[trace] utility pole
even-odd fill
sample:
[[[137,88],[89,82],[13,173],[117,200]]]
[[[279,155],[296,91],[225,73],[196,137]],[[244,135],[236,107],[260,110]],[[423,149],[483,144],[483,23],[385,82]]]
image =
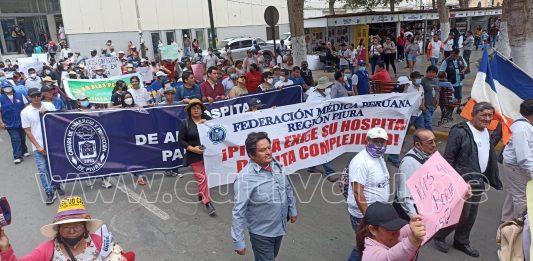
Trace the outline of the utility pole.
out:
[[[208,5],[210,22],[211,40],[211,47],[214,49],[212,50],[216,49],[215,31],[213,15],[212,6],[211,0],[208,0]]]
[[[144,41],[142,34],[142,30],[140,14],[139,9],[138,0],[135,0],[136,15],[138,28],[139,40],[139,50],[141,53],[141,57],[143,57],[143,59],[146,55],[146,49]]]

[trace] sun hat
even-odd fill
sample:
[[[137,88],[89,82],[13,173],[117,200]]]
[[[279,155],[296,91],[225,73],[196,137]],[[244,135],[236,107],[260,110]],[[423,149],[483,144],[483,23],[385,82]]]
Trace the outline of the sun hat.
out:
[[[379,138],[383,139],[388,140],[388,136],[386,131],[382,128],[378,127],[373,127],[375,128],[370,129],[367,134],[367,137],[371,139],[375,139]]]
[[[369,205],[365,213],[364,218],[367,224],[383,228],[390,231],[395,231],[399,230],[409,222],[400,218],[392,204],[389,204],[381,202],[376,202]]]
[[[55,237],[58,231],[58,225],[71,223],[82,222],[86,222],[86,227],[89,233],[94,233],[98,228],[102,226],[103,222],[98,219],[92,219],[90,215],[87,211],[84,204],[83,200],[79,196],[75,196],[66,198],[60,201],[57,213],[52,223],[41,227],[40,231],[43,236],[52,238]]]
[[[206,108],[204,104],[200,100],[195,98],[196,99],[191,99],[186,107],[186,111],[189,113],[191,108],[196,105],[200,105],[202,108],[202,110],[206,110]]]
[[[57,81],[52,79],[50,76],[47,76],[43,78],[43,82],[48,82],[57,83]]]
[[[324,77],[319,78],[318,82],[315,88],[318,89],[323,90],[327,88],[332,84],[327,76],[322,76]]]

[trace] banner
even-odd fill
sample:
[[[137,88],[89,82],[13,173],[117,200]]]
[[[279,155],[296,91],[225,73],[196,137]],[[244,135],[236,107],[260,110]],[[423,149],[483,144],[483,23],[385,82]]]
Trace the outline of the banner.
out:
[[[166,59],[173,60],[178,59],[179,55],[178,45],[174,44],[170,44],[172,45],[168,45],[160,47],[159,48],[162,61],[163,60],[168,60]]]
[[[42,119],[44,144],[47,151],[48,167],[54,181],[69,181],[86,178],[123,174],[127,172],[137,172],[172,169],[181,166],[184,151],[178,144],[178,133],[181,121],[187,118],[187,114],[184,110],[185,105],[175,105],[162,107],[97,110],[92,111],[50,112],[45,114]],[[247,101],[253,97],[260,99],[267,106],[282,106],[302,102],[302,89],[299,85],[269,92],[256,94],[215,102],[207,106],[206,113],[215,118],[226,117],[237,114],[247,115],[252,113],[245,113],[248,109]]]
[[[87,68],[88,73],[88,77],[91,78],[95,74],[94,70],[98,67],[102,67],[104,70],[104,74],[108,76],[109,77],[121,75],[121,63],[118,58],[119,57],[100,57],[96,58],[92,58],[85,60],[86,70]]]
[[[303,103],[278,108],[266,109],[253,113],[209,121],[199,127],[199,131],[201,142],[207,148],[204,152],[204,163],[208,179],[208,186],[213,187],[233,182],[236,174],[247,164],[249,158],[246,154],[244,144],[247,135],[252,132],[267,132],[272,142],[272,152],[274,156],[286,169],[286,173],[293,173],[298,170],[328,162],[345,152],[357,152],[363,149],[366,138],[366,132],[370,129],[377,126],[385,129],[389,135],[387,153],[396,154],[400,152],[409,121],[414,109],[419,107],[420,94],[416,93],[404,94],[394,93],[392,94],[366,95],[334,99],[323,102]]]
[[[18,58],[17,61],[18,66],[19,66],[17,71],[25,74],[26,77],[28,77],[28,71],[30,68],[34,68],[38,74],[42,73],[43,66],[43,62],[42,62],[36,59],[38,58],[32,57],[28,57],[24,58]]]
[[[153,81],[154,77],[152,72],[152,68],[149,66],[145,66],[147,67],[137,67],[137,73],[140,75],[142,82],[146,83],[150,83]]]
[[[128,88],[131,88],[130,78],[133,76],[141,77],[138,73],[133,74],[121,75],[103,79],[73,79],[65,78],[63,81],[63,86],[67,95],[74,100],[79,94],[83,93],[88,96],[90,102],[100,104],[107,104],[111,102],[112,92],[115,86],[115,83],[119,80],[123,80],[128,84]],[[140,84],[141,88],[145,87],[142,82]]]
[[[32,54],[32,57],[39,61],[43,63],[47,63],[48,62],[47,59],[48,54],[47,53],[35,54],[36,53]]]
[[[418,213],[424,217],[424,221],[426,232],[423,243],[424,244],[433,237],[434,234],[441,229],[458,223],[463,208],[464,200],[464,196],[468,190],[468,185],[449,163],[443,158],[439,152],[436,152],[419,168],[415,172],[407,181],[407,186],[414,200]]]

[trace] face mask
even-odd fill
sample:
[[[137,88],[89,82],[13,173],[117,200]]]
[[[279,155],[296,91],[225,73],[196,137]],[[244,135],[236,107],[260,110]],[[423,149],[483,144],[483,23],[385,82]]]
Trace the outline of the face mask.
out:
[[[284,76],[280,76],[280,81],[285,81],[285,77]]]
[[[71,247],[73,247],[75,246],[83,239],[84,235],[85,234],[83,234],[78,237],[74,238],[67,238],[61,237],[61,241],[65,243],[67,245]]]
[[[101,71],[95,72],[99,75],[102,75],[104,73]]]
[[[344,75],[344,81],[348,81],[349,77],[349,75]]]
[[[80,105],[85,108],[89,107],[90,103],[91,102],[84,100],[86,101],[82,101],[81,100]]]
[[[385,152],[387,147],[386,145],[376,144],[368,144],[366,149],[369,154],[374,158],[378,158],[383,156]]]
[[[230,75],[230,79],[232,80],[236,80],[237,78],[237,74],[233,73],[231,74]]]
[[[53,84],[48,82],[44,84],[47,86],[51,86]]]
[[[367,69],[363,66],[359,68],[359,71],[363,72]]]
[[[425,159],[429,158],[431,155],[426,153],[419,149],[415,147],[415,151],[419,154]]]
[[[420,86],[422,79],[416,79],[415,82],[418,86],[419,84]]]
[[[30,77],[33,79],[35,79],[37,75],[35,73],[31,73],[33,74],[30,74]]]
[[[274,83],[273,82],[273,78],[269,78],[268,80],[267,78],[267,83],[270,84]]]
[[[6,87],[3,89],[5,93],[11,93],[13,89],[12,87]]]
[[[45,73],[47,74],[51,74],[51,70],[46,70]]]
[[[133,98],[126,98],[124,101],[124,103],[128,105],[132,105],[133,103]]]

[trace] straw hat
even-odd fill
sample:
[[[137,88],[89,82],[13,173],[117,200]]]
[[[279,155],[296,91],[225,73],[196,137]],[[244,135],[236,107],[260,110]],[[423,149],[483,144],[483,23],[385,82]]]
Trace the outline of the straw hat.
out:
[[[47,76],[43,78],[43,82],[48,82],[57,83],[57,81],[52,79],[50,76]]]
[[[55,237],[58,231],[58,225],[71,223],[82,222],[86,222],[86,227],[89,233],[93,233],[102,226],[103,222],[98,219],[92,219],[86,210],[84,204],[83,200],[79,196],[75,196],[66,198],[60,201],[59,207],[56,215],[52,223],[41,227],[40,231],[43,236],[52,238]]]
[[[198,99],[191,99],[186,107],[186,111],[189,112],[190,112],[190,109],[194,106],[199,104],[202,108],[203,111],[207,109],[206,108],[204,104]]]

